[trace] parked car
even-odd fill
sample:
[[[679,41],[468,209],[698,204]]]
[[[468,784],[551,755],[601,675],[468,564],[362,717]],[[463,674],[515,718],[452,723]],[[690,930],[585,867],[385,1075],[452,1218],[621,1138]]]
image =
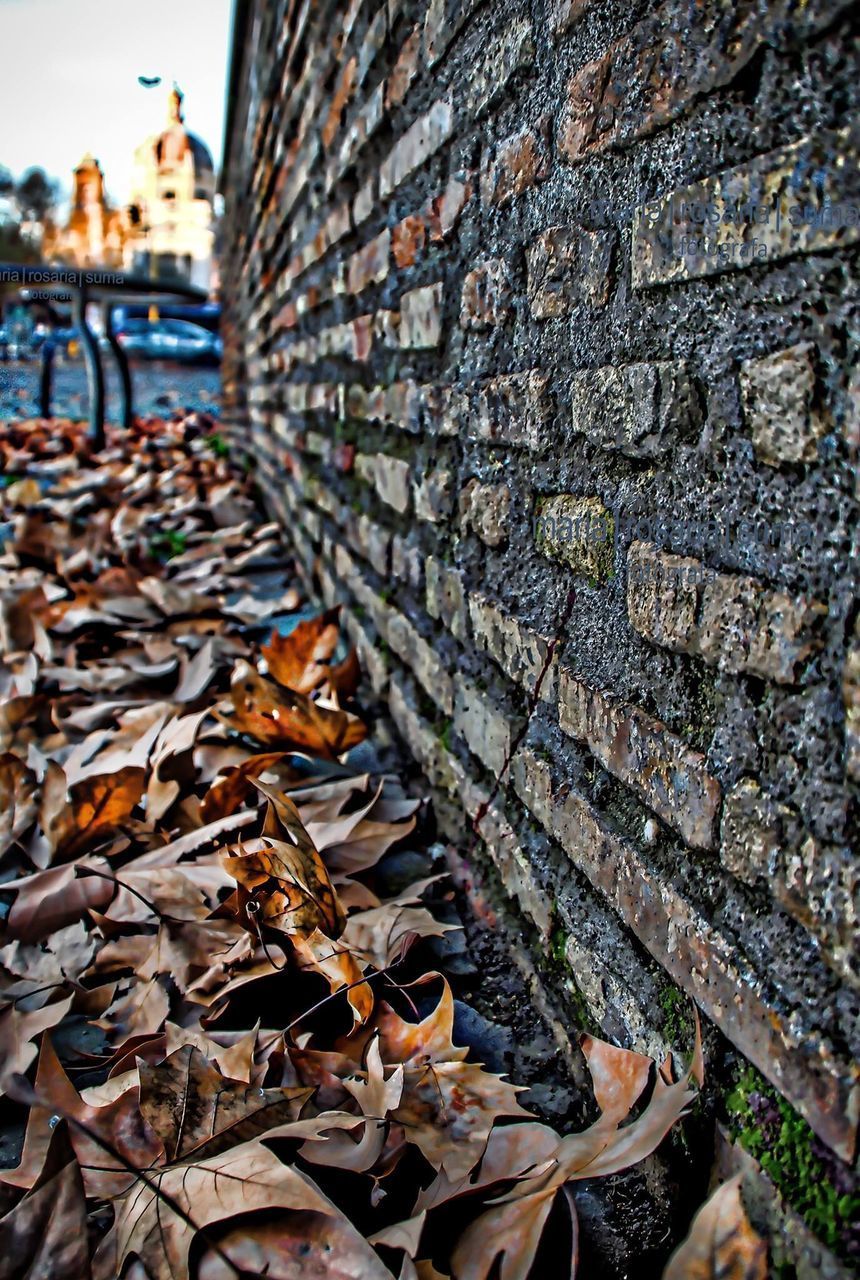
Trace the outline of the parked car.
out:
[[[144,359],[168,359],[186,363],[219,364],[223,347],[220,338],[202,327],[187,321],[167,319],[153,322],[141,319],[130,319],[123,322],[117,330],[117,339],[127,355]]]

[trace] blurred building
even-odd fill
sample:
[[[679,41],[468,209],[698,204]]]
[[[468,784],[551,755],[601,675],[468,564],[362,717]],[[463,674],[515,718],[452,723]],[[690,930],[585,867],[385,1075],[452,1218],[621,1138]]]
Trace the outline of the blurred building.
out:
[[[182,105],[184,95],[175,87],[169,98],[167,128],[144,141],[135,151],[135,171],[128,213],[128,233],[124,248],[125,269],[163,279],[181,279],[209,290],[213,271],[215,170],[211,154],[205,144],[185,126]]]
[[[91,267],[120,268],[124,260],[127,235],[127,215],[110,207],[105,191],[104,175],[97,159],[88,152],[74,170],[71,208],[67,224],[61,228],[46,224],[43,251],[46,258],[81,268]]]

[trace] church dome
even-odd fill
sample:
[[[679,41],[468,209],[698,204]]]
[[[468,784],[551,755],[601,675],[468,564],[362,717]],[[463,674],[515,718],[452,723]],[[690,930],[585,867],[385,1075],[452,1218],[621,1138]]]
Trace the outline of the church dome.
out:
[[[213,158],[209,149],[199,137],[191,132],[186,130],[188,145],[192,152],[197,176],[214,174],[215,170]]]

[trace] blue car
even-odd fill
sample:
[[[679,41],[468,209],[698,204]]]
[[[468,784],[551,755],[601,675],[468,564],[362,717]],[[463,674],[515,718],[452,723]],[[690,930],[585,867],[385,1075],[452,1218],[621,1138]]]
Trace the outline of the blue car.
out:
[[[184,363],[217,365],[221,362],[222,344],[219,336],[200,326],[188,321],[167,319],[152,322],[144,319],[127,319],[117,327],[116,338],[129,358],[173,360]]]

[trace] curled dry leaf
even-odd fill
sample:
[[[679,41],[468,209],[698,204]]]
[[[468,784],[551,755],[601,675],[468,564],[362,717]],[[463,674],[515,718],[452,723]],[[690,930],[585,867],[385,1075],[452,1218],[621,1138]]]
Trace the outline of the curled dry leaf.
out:
[[[143,795],[145,780],[145,769],[138,767],[126,767],[114,772],[88,777],[70,788],[68,802],[60,804],[52,816],[45,834],[57,856],[67,860],[90,850],[100,839],[117,831],[129,817]]]
[[[257,782],[258,787],[269,799],[263,835],[243,843],[222,856],[222,864],[256,905],[255,919],[261,924],[291,934],[306,936],[318,929],[332,937],[338,937],[345,922],[326,868],[319,854],[308,837],[292,801]]]
[[[233,814],[253,790],[252,782],[284,759],[285,752],[272,752],[251,756],[238,765],[228,767],[223,776],[212,784],[201,803],[201,818],[207,823]]]
[[[317,929],[307,937],[293,936],[292,942],[297,962],[301,970],[309,969],[319,973],[327,980],[332,993],[345,989],[355,1022],[359,1024],[365,1023],[373,1012],[374,998],[370,984],[362,979],[362,971],[345,939],[333,940]]]
[[[261,1088],[227,1078],[193,1045],[185,1045],[156,1065],[140,1063],[140,1109],[145,1121],[163,1142],[168,1162],[214,1155],[294,1118],[313,1090],[305,1088]]]
[[[325,759],[333,759],[360,743],[367,735],[367,727],[357,717],[342,711],[326,708],[303,694],[279,689],[277,684],[260,676],[247,661],[242,660],[235,665],[231,685],[233,715],[225,722],[271,749],[294,747],[312,752]]]
[[[38,810],[37,785],[35,775],[20,758],[10,751],[0,756],[0,854],[5,853],[13,843],[17,842],[35,822]]]
[[[76,875],[77,867],[86,867],[111,875],[109,865],[102,859],[82,859],[78,864],[50,868],[18,880],[13,884],[17,894],[6,923],[6,936],[24,942],[33,943],[48,937],[53,932],[77,920],[90,909],[99,910],[109,903],[114,893],[114,886],[109,880],[94,876],[83,878]]]
[[[38,1280],[89,1280],[90,1270],[87,1224],[87,1209],[81,1172],[70,1144],[65,1126],[59,1126],[53,1131],[44,1164],[37,1179],[18,1204],[0,1220],[0,1275],[12,1277],[11,1267],[27,1259],[27,1277]]]
[[[323,1258],[330,1260],[334,1249],[343,1259],[344,1274],[367,1280],[390,1280],[390,1274],[364,1239],[307,1175],[284,1164],[258,1141],[250,1141],[227,1152],[193,1164],[183,1164],[148,1174],[148,1185],[138,1186],[116,1205],[116,1223],[97,1254],[94,1270],[96,1280],[114,1280],[127,1259],[139,1258],[152,1280],[171,1280],[188,1273],[188,1253],[194,1237],[214,1225],[254,1211],[293,1210],[294,1232],[303,1244],[315,1240]],[[225,1272],[210,1271],[210,1275],[230,1274],[224,1261],[225,1250],[210,1248],[220,1259]],[[321,1217],[325,1226],[314,1221],[313,1214]]]
[[[269,673],[276,682],[285,688],[307,695],[324,682],[328,674],[328,662],[337,646],[339,608],[334,608],[312,619],[299,622],[289,634],[281,634],[276,628],[272,633],[269,643],[260,649],[266,661]]]
[[[741,1175],[718,1187],[694,1217],[689,1234],[671,1257],[663,1274],[663,1280],[767,1280],[767,1245],[749,1223],[741,1198]]]

